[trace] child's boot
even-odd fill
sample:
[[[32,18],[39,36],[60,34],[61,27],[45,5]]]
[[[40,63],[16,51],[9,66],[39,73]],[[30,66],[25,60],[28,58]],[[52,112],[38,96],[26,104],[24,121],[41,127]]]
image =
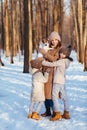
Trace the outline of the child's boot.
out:
[[[64,111],[64,115],[63,113],[62,118],[69,119],[70,119],[70,116],[69,111]]]
[[[55,115],[49,119],[51,120],[49,121],[53,121],[61,119],[62,117],[60,112],[55,112]]]
[[[39,120],[40,120],[40,117],[38,113],[36,112],[35,111],[32,115],[32,119]]]

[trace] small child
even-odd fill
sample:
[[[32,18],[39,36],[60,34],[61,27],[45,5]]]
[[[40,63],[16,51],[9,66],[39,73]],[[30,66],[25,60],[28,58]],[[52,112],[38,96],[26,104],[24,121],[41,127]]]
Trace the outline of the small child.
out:
[[[43,40],[42,38],[42,41],[39,46],[39,50],[41,48],[45,49],[46,53],[47,51],[52,49],[49,45],[49,44],[48,40],[44,38]],[[43,57],[43,56],[38,50],[38,54],[37,57]]]
[[[73,61],[73,59],[69,57],[70,53],[69,48],[64,47],[61,47],[60,51],[59,49],[59,55],[60,57],[58,61],[52,62],[43,61],[42,64],[43,65],[51,67],[55,67],[54,70],[54,74],[53,85],[52,96],[53,104],[55,115],[49,119],[52,121],[58,120],[62,118],[68,119],[70,118],[69,111],[69,107],[66,93],[65,86],[65,72],[68,67],[69,67],[70,61]],[[59,104],[59,100],[58,97],[59,91],[61,95],[61,98],[64,102],[64,113],[65,114],[61,115]]]
[[[29,111],[28,118],[30,118],[38,120],[40,119],[39,112],[41,108],[44,103],[45,99],[44,90],[44,82],[45,84],[48,80],[49,71],[51,70],[47,70],[44,74],[43,76],[42,69],[42,62],[37,59],[34,60],[31,60],[32,75],[32,88],[31,99],[31,103]],[[37,106],[36,110],[35,111],[36,104]]]

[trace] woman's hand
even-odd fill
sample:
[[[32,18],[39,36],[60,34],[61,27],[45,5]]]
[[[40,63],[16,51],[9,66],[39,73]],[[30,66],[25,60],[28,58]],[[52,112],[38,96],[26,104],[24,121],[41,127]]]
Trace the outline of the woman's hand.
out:
[[[45,49],[41,48],[40,47],[39,52],[43,55],[47,54],[46,53]]]

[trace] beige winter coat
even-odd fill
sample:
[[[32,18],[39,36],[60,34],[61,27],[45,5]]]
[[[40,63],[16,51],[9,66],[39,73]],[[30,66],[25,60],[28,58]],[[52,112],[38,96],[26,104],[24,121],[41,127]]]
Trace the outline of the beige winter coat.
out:
[[[44,101],[45,100],[44,89],[44,82],[45,84],[48,80],[48,75],[49,75],[46,71],[43,76],[43,73],[39,71],[40,72],[35,72],[39,70],[35,69],[32,69],[32,89],[31,100],[36,102],[40,101]]]
[[[53,83],[55,83],[64,84],[65,82],[65,72],[68,67],[69,67],[70,61],[70,60],[66,58],[67,59],[60,59],[57,61],[50,63],[52,62],[43,61],[42,64],[46,66],[55,67],[54,70],[54,74]]]

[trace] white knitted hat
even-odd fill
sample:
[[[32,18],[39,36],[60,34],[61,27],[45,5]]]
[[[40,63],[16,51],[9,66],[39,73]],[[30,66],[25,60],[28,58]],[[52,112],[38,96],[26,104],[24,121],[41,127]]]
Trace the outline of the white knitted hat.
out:
[[[60,34],[59,36],[58,32],[54,31],[50,34],[49,39],[49,41],[53,41],[51,40],[56,39],[60,41],[61,41]]]

